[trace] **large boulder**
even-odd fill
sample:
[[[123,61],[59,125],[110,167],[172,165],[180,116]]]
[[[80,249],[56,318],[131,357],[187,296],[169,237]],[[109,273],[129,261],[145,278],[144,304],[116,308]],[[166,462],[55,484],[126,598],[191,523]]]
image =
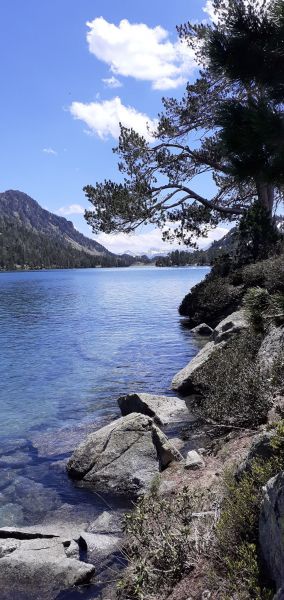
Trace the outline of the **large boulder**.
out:
[[[216,344],[221,342],[228,341],[233,335],[238,334],[245,330],[249,328],[249,324],[246,318],[244,310],[240,310],[233,313],[220,322],[213,332],[213,339]]]
[[[140,413],[152,417],[157,424],[162,426],[167,424],[180,422],[189,417],[188,409],[184,400],[176,397],[171,397],[148,394],[148,393],[134,393],[118,398],[118,404],[122,415],[125,416],[134,413]]]
[[[0,588],[4,598],[9,590],[13,590],[14,597],[20,598],[23,592],[26,597],[33,598],[52,599],[60,590],[88,582],[91,578],[95,571],[95,566],[74,558],[68,558],[68,548],[70,544],[56,536],[46,535],[42,532],[38,534],[27,533],[23,530],[15,530],[11,528],[7,530],[0,530]]]
[[[177,373],[173,379],[172,384],[172,389],[183,395],[188,395],[193,394],[197,392],[194,382],[194,377],[199,370],[200,370],[209,359],[214,352],[216,352],[216,346],[214,342],[210,342],[206,344],[187,366]],[[221,346],[219,344],[218,348]]]
[[[219,324],[213,332],[213,341],[208,342],[191,361],[187,366],[176,374],[172,382],[172,389],[183,395],[191,395],[200,393],[200,387],[195,385],[194,380],[197,374],[203,367],[210,358],[214,352],[225,346],[232,336],[240,333],[249,327],[245,317],[244,311],[240,310],[231,314]]]
[[[264,497],[260,513],[259,532],[259,538],[262,555],[268,571],[268,576],[275,582],[277,590],[284,586],[284,472],[281,473],[270,480],[264,489]]]
[[[275,452],[271,443],[272,440],[275,434],[271,431],[265,431],[255,437],[247,455],[239,466],[237,470],[236,475],[237,479],[241,479],[245,473],[251,472],[252,465],[255,460],[266,461],[272,458]]]
[[[261,345],[258,355],[260,369],[264,376],[269,376],[274,363],[284,349],[284,328],[272,326],[269,332],[265,337]]]
[[[134,413],[116,420],[98,431],[89,435],[75,451],[67,464],[67,469],[70,476],[102,493],[110,493],[116,495],[124,495],[135,498],[149,489],[152,480],[159,471],[159,445],[156,441],[157,437],[153,432],[154,426],[153,421],[150,417],[140,414]],[[168,463],[172,460],[176,460],[176,452],[168,452]]]

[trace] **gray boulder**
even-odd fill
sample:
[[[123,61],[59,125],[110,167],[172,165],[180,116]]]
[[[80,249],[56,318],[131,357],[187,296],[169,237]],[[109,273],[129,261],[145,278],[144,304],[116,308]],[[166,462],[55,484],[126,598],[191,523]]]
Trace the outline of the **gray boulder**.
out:
[[[199,394],[202,390],[194,384],[194,377],[204,366],[213,354],[226,345],[233,335],[235,335],[248,328],[248,324],[243,310],[234,312],[220,323],[213,332],[213,341],[208,342],[184,369],[178,372],[173,379],[172,384],[172,389],[183,395],[190,395]]]
[[[214,342],[208,342],[202,349],[192,360],[186,367],[177,373],[173,379],[172,384],[172,389],[183,395],[189,395],[198,392],[194,384],[194,376],[205,364],[216,350],[216,346]],[[218,348],[221,346],[219,344]]]
[[[63,542],[60,538],[52,537],[39,537],[31,538],[19,537],[19,532],[5,532],[11,537],[0,539],[0,588],[4,593],[8,588],[13,589],[15,597],[25,591],[26,597],[35,598],[54,598],[53,592],[72,587],[89,581],[95,571],[94,566],[67,556]],[[0,529],[0,538],[6,534]]]
[[[274,432],[263,432],[255,438],[252,444],[246,457],[237,469],[236,476],[239,480],[245,473],[250,472],[253,461],[257,459],[262,460],[269,460],[273,456],[274,452],[273,448],[271,445],[271,441],[274,435]]]
[[[75,451],[67,464],[67,469],[70,476],[93,488],[97,491],[111,493],[115,495],[124,495],[132,497],[136,497],[148,489],[154,476],[159,472],[159,445],[155,443],[156,438],[153,434],[153,419],[141,414],[134,413],[116,420],[100,430],[89,435]]]
[[[284,328],[272,326],[268,334],[264,339],[259,350],[258,357],[260,369],[264,376],[269,376],[272,367],[275,361],[279,356],[279,355],[284,349]]]
[[[281,473],[270,480],[264,489],[264,497],[260,513],[259,530],[259,538],[261,550],[268,572],[269,577],[275,582],[277,590],[284,586],[284,472]]]
[[[179,398],[155,395],[144,393],[133,393],[119,398],[118,403],[122,416],[125,416],[132,413],[140,413],[153,418],[158,425],[165,425],[182,421],[189,416],[185,401]]]
[[[178,462],[184,459],[178,449],[177,450],[173,444],[161,430],[153,424],[152,434],[153,436],[153,442],[156,448],[160,467],[162,470],[167,467],[170,463],[174,461]]]
[[[205,465],[203,458],[194,450],[188,452],[186,459],[185,468],[188,469],[193,470],[197,470],[203,468]]]
[[[226,318],[222,321],[218,325],[213,332],[213,339],[216,344],[218,344],[221,342],[228,341],[233,335],[238,334],[245,330],[249,328],[249,324],[246,318],[244,310],[240,310],[233,313]]]
[[[192,329],[191,328],[191,333],[195,334],[196,335],[207,337],[211,336],[213,332],[213,329],[205,323],[203,323],[199,325]]]

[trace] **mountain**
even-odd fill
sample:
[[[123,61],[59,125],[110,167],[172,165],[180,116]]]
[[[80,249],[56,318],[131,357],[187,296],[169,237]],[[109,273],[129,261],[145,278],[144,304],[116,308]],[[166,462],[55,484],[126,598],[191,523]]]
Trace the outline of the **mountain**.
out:
[[[119,257],[109,251],[97,242],[88,238],[76,230],[73,223],[44,209],[33,199],[21,191],[10,190],[0,194],[0,269],[4,270],[20,268],[70,268],[108,266],[128,266],[134,262],[134,258]]]

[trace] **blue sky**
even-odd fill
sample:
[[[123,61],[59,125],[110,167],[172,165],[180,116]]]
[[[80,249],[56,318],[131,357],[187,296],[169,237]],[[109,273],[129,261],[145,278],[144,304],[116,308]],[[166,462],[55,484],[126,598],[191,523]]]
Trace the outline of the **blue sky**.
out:
[[[32,196],[43,206],[72,220],[77,228],[90,237],[91,232],[79,211],[90,206],[82,191],[83,186],[107,178],[118,179],[116,159],[111,150],[116,145],[117,123],[119,118],[137,126],[143,132],[146,119],[153,120],[161,107],[161,96],[182,95],[185,80],[194,76],[191,57],[179,48],[175,25],[188,21],[205,19],[204,6],[207,0],[142,0],[133,1],[101,0],[10,0],[1,5],[1,51],[1,191],[8,189],[19,189]],[[100,235],[99,240],[115,251],[145,251],[162,245],[156,232],[147,229],[130,241],[120,236],[108,239]],[[207,191],[208,183],[205,179],[201,184],[203,193]]]

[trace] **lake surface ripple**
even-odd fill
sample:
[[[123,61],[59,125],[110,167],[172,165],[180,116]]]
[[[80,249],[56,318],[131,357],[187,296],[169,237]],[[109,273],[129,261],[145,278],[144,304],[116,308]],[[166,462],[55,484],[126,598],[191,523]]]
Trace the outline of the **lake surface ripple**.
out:
[[[47,521],[50,516],[67,514],[68,520],[74,510],[89,512],[90,518],[105,508],[103,500],[77,487],[67,479],[63,462],[90,427],[101,425],[118,415],[117,399],[120,395],[135,391],[170,394],[171,378],[197,353],[197,346],[188,329],[183,326],[177,310],[184,295],[207,274],[207,268],[130,268],[11,273],[0,273],[0,346],[1,350],[0,373],[1,380],[0,397],[0,526],[18,526]]]

